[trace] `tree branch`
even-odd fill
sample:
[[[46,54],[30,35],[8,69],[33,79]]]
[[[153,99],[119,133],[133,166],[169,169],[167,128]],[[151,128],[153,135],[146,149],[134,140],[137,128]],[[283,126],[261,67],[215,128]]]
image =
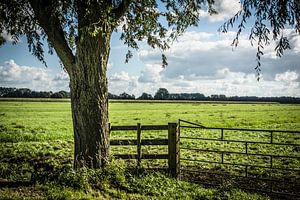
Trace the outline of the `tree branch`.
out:
[[[63,63],[65,68],[69,74],[70,75],[71,70],[75,63],[75,57],[72,52],[72,51],[68,45],[68,44],[64,35],[64,32],[61,26],[60,20],[58,18],[54,13],[52,13],[53,9],[51,0],[29,0],[29,2],[34,12],[36,18],[39,23],[39,24],[43,29],[48,37],[49,40],[53,46],[56,51],[57,54]]]
[[[131,2],[131,0],[123,0],[117,8],[113,9],[113,11],[112,11],[115,16],[115,19],[118,20],[120,19],[127,10],[128,9]]]

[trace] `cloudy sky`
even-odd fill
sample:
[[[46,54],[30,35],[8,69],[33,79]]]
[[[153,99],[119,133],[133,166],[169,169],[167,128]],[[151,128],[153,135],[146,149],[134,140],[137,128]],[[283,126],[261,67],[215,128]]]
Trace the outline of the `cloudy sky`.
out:
[[[262,79],[257,81],[254,68],[256,64],[255,58],[256,48],[251,46],[246,32],[241,36],[238,48],[233,49],[230,45],[235,35],[234,31],[223,35],[217,31],[224,21],[237,12],[240,7],[237,0],[220,0],[215,2],[219,15],[210,16],[203,10],[201,21],[198,28],[191,28],[176,42],[172,46],[166,53],[169,65],[164,70],[161,66],[161,52],[141,44],[140,50],[134,53],[134,57],[126,65],[124,62],[127,49],[119,39],[121,33],[114,33],[111,42],[111,52],[109,62],[109,68],[107,73],[109,81],[109,92],[116,94],[124,92],[138,96],[143,92],[154,94],[161,87],[166,87],[171,93],[186,92],[198,92],[206,95],[217,94],[248,96],[300,96],[300,38],[292,30],[286,29],[283,33],[290,38],[291,50],[286,51],[283,57],[277,58],[274,52],[274,43],[265,48],[262,60]],[[24,87],[39,91],[50,91],[68,90],[68,76],[63,71],[58,59],[55,55],[45,55],[49,67],[47,68],[28,52],[26,38],[21,38],[19,44],[13,45],[8,42],[0,48],[0,86],[9,87]],[[2,34],[9,41],[9,35]]]

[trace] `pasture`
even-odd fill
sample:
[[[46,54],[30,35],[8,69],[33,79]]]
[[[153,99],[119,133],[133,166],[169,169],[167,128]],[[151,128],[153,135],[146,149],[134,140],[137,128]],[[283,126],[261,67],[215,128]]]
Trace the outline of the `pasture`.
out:
[[[107,179],[101,177],[97,179],[101,184],[91,184],[89,173],[84,172],[79,176],[74,174],[72,170],[73,141],[70,102],[66,101],[55,102],[0,101],[0,179],[2,183],[34,182],[32,196],[52,198],[62,197],[69,198],[75,195],[85,198],[128,198],[149,198],[156,196],[176,198],[185,197],[192,199],[201,197],[205,199],[222,198],[229,195],[232,199],[247,195],[252,199],[263,199],[268,197],[245,193],[239,190],[227,190],[205,189],[197,185],[184,182],[177,182],[159,173],[142,172],[135,175],[130,172],[126,171],[126,164],[122,161],[113,161],[115,167],[99,174],[106,174]],[[300,105],[274,104],[240,104],[218,103],[191,103],[185,102],[161,103],[145,102],[135,103],[116,101],[110,103],[109,108],[110,121],[111,125],[135,125],[139,123],[146,125],[162,125],[182,119],[198,123],[208,127],[215,127],[267,129],[300,130]],[[29,186],[21,187],[21,192],[17,191],[18,185],[6,186],[0,188],[0,197],[20,196],[28,194]],[[142,138],[161,138],[166,136],[166,132],[156,131],[146,131],[142,134]],[[119,138],[127,139],[136,137],[136,132],[116,132],[111,135],[112,139]],[[136,147],[112,147],[112,153],[134,152]],[[164,161],[151,160],[141,163],[146,167],[165,165]],[[142,148],[142,152],[165,152],[165,148],[153,148]],[[178,196],[174,196],[172,190],[176,191],[180,190]],[[295,150],[294,154],[299,157],[299,150]],[[299,163],[290,163],[294,166],[299,166]],[[161,189],[157,189],[157,184],[161,185]],[[288,141],[295,138],[287,138]]]

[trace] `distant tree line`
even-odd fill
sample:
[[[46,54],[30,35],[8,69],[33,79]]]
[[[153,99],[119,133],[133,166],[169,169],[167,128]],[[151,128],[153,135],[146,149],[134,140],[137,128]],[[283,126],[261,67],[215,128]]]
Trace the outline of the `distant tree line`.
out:
[[[232,96],[228,97],[222,94],[217,94],[206,96],[200,93],[169,93],[166,88],[159,88],[153,97],[151,94],[143,92],[142,95],[137,98],[132,93],[131,95],[124,92],[119,95],[109,93],[108,96],[109,99],[121,99],[132,100],[136,99],[141,100],[179,100],[212,101],[253,101],[268,102],[291,103],[300,103],[300,98],[296,97],[267,97],[245,96]],[[38,91],[32,91],[27,88],[12,88],[0,87],[0,97],[26,98],[70,98],[70,93],[65,91],[54,92],[50,91],[51,92],[42,91],[36,92]]]
[[[118,95],[113,94],[109,93],[108,96],[109,99],[133,99],[134,100],[135,99],[135,95],[131,94],[133,95],[128,94],[124,92],[122,94]]]
[[[50,91],[50,92],[45,91],[41,91],[37,92],[38,91],[33,91],[27,88],[12,88],[0,87],[0,97],[4,97],[23,98],[70,98],[70,93],[65,91],[54,92]]]
[[[244,101],[269,102],[290,103],[300,103],[300,98],[298,97],[283,96],[281,97],[268,97],[246,96],[233,96],[227,97],[226,95],[222,94],[215,94],[208,96],[203,95],[205,94],[197,93],[169,93],[167,89],[163,88],[159,88],[158,90],[153,97],[151,95],[144,93],[137,99],[145,99],[166,100],[187,100],[208,101]],[[149,98],[144,98],[147,97]]]

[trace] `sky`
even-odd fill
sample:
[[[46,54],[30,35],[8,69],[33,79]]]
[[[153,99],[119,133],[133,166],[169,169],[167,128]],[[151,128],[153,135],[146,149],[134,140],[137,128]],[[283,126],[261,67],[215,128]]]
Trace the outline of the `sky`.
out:
[[[215,6],[219,14],[210,16],[203,10],[199,26],[191,28],[176,41],[166,53],[169,65],[165,68],[161,67],[161,51],[153,49],[142,43],[140,49],[134,52],[133,58],[125,64],[125,56],[128,49],[119,38],[120,32],[113,34],[111,41],[111,49],[107,73],[110,93],[117,94],[123,93],[134,94],[137,98],[144,92],[154,95],[157,90],[162,87],[167,89],[171,93],[202,93],[207,96],[214,94],[224,94],[228,96],[293,96],[300,97],[300,37],[290,29],[284,30],[284,34],[290,39],[291,49],[286,51],[283,57],[278,58],[274,52],[275,42],[265,48],[262,60],[262,75],[260,81],[257,81],[255,69],[256,64],[256,47],[251,45],[246,31],[241,35],[238,48],[232,48],[231,44],[236,32],[219,33],[218,29],[229,17],[234,15],[241,8],[237,0],[217,0]],[[33,56],[29,53],[25,37],[22,37],[17,45],[12,45],[10,36],[2,32],[8,42],[0,48],[0,87],[7,87],[28,88],[38,91],[57,91],[64,90],[69,91],[69,77],[64,71],[56,55],[49,55],[45,52],[45,59],[48,64],[47,68]]]

